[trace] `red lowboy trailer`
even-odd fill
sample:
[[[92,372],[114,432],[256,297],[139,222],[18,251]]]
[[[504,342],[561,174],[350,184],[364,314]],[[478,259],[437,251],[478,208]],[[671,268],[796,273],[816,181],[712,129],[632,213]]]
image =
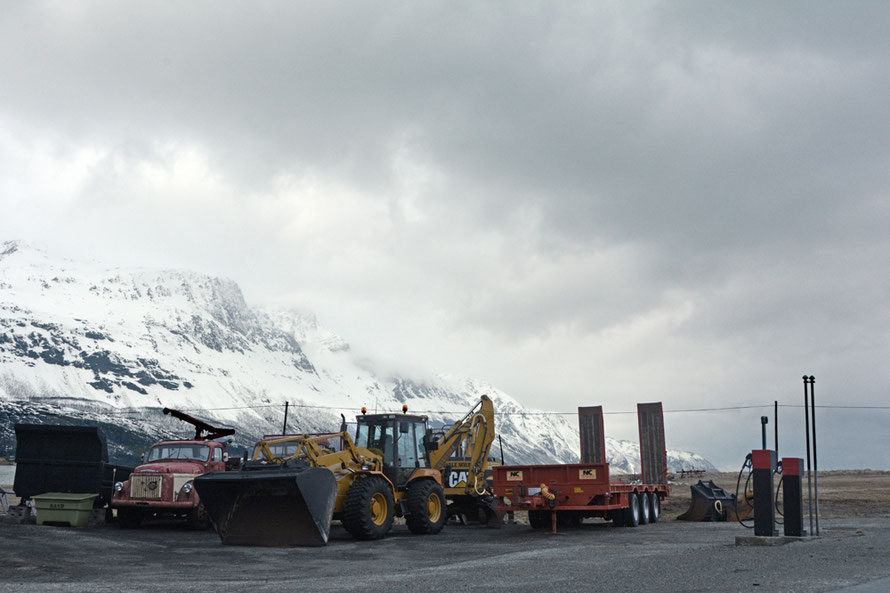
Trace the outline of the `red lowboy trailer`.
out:
[[[555,534],[558,525],[578,525],[584,517],[598,517],[631,527],[659,520],[662,499],[669,495],[669,485],[611,483],[608,463],[585,464],[494,466],[494,494],[498,504],[497,511],[528,511],[529,522],[533,528],[551,527]]]
[[[660,403],[638,405],[642,470],[642,483],[636,484],[610,481],[609,464],[605,462],[605,445],[603,433],[602,408],[579,408],[581,431],[582,464],[524,465],[494,466],[493,489],[498,511],[527,511],[531,526],[538,529],[550,526],[555,534],[558,525],[578,525],[585,517],[597,517],[630,527],[658,521],[662,502],[670,493],[667,477],[662,408]]]

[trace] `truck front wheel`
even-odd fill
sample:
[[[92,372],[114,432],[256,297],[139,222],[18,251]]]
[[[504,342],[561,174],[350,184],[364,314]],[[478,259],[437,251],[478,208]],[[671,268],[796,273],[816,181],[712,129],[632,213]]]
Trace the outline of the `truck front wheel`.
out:
[[[143,516],[141,511],[137,509],[123,508],[117,508],[117,518],[119,527],[125,529],[130,529],[137,528],[141,523]]]
[[[208,528],[210,524],[209,518],[204,508],[203,503],[198,503],[200,504],[189,511],[187,522],[189,528],[195,530],[203,530]]]

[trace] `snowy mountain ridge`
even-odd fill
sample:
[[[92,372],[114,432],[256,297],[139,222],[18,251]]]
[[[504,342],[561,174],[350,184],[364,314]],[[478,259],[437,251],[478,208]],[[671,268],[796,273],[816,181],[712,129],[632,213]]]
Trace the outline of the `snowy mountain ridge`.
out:
[[[290,402],[289,430],[299,432],[331,431],[339,425],[341,413],[350,418],[364,405],[371,410],[397,410],[406,402],[412,412],[427,414],[435,422],[454,422],[473,407],[482,393],[494,399],[498,433],[502,436],[507,463],[577,462],[579,457],[577,418],[528,409],[506,393],[482,381],[443,376],[422,380],[376,373],[373,362],[358,358],[346,340],[318,323],[310,312],[291,310],[267,310],[248,305],[236,282],[182,270],[110,269],[98,263],[55,258],[30,245],[9,240],[0,244],[0,449],[13,447],[12,425],[18,421],[90,421],[105,427],[111,445],[123,450],[123,443],[183,434],[184,429],[159,413],[160,407],[173,407],[236,428],[244,442],[281,429],[284,401]],[[615,472],[639,473],[639,445],[607,438],[607,454]],[[712,469],[712,464],[692,453],[669,450],[669,470]]]

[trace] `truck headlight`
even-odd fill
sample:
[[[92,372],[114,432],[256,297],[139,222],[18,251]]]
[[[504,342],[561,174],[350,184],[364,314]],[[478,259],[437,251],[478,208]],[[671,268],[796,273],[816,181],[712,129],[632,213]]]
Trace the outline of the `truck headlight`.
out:
[[[116,492],[122,492],[124,488],[123,483],[121,482],[116,482],[113,487]]]
[[[193,486],[192,482],[188,482],[182,487],[182,491],[186,494],[188,494],[192,491],[193,487]]]

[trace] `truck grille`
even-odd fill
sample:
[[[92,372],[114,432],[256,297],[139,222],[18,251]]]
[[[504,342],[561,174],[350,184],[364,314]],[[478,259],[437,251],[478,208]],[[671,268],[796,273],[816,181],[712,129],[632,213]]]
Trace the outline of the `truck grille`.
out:
[[[140,498],[157,499],[161,498],[163,482],[161,475],[152,475],[148,476],[131,476],[130,481],[130,496],[133,498]]]

